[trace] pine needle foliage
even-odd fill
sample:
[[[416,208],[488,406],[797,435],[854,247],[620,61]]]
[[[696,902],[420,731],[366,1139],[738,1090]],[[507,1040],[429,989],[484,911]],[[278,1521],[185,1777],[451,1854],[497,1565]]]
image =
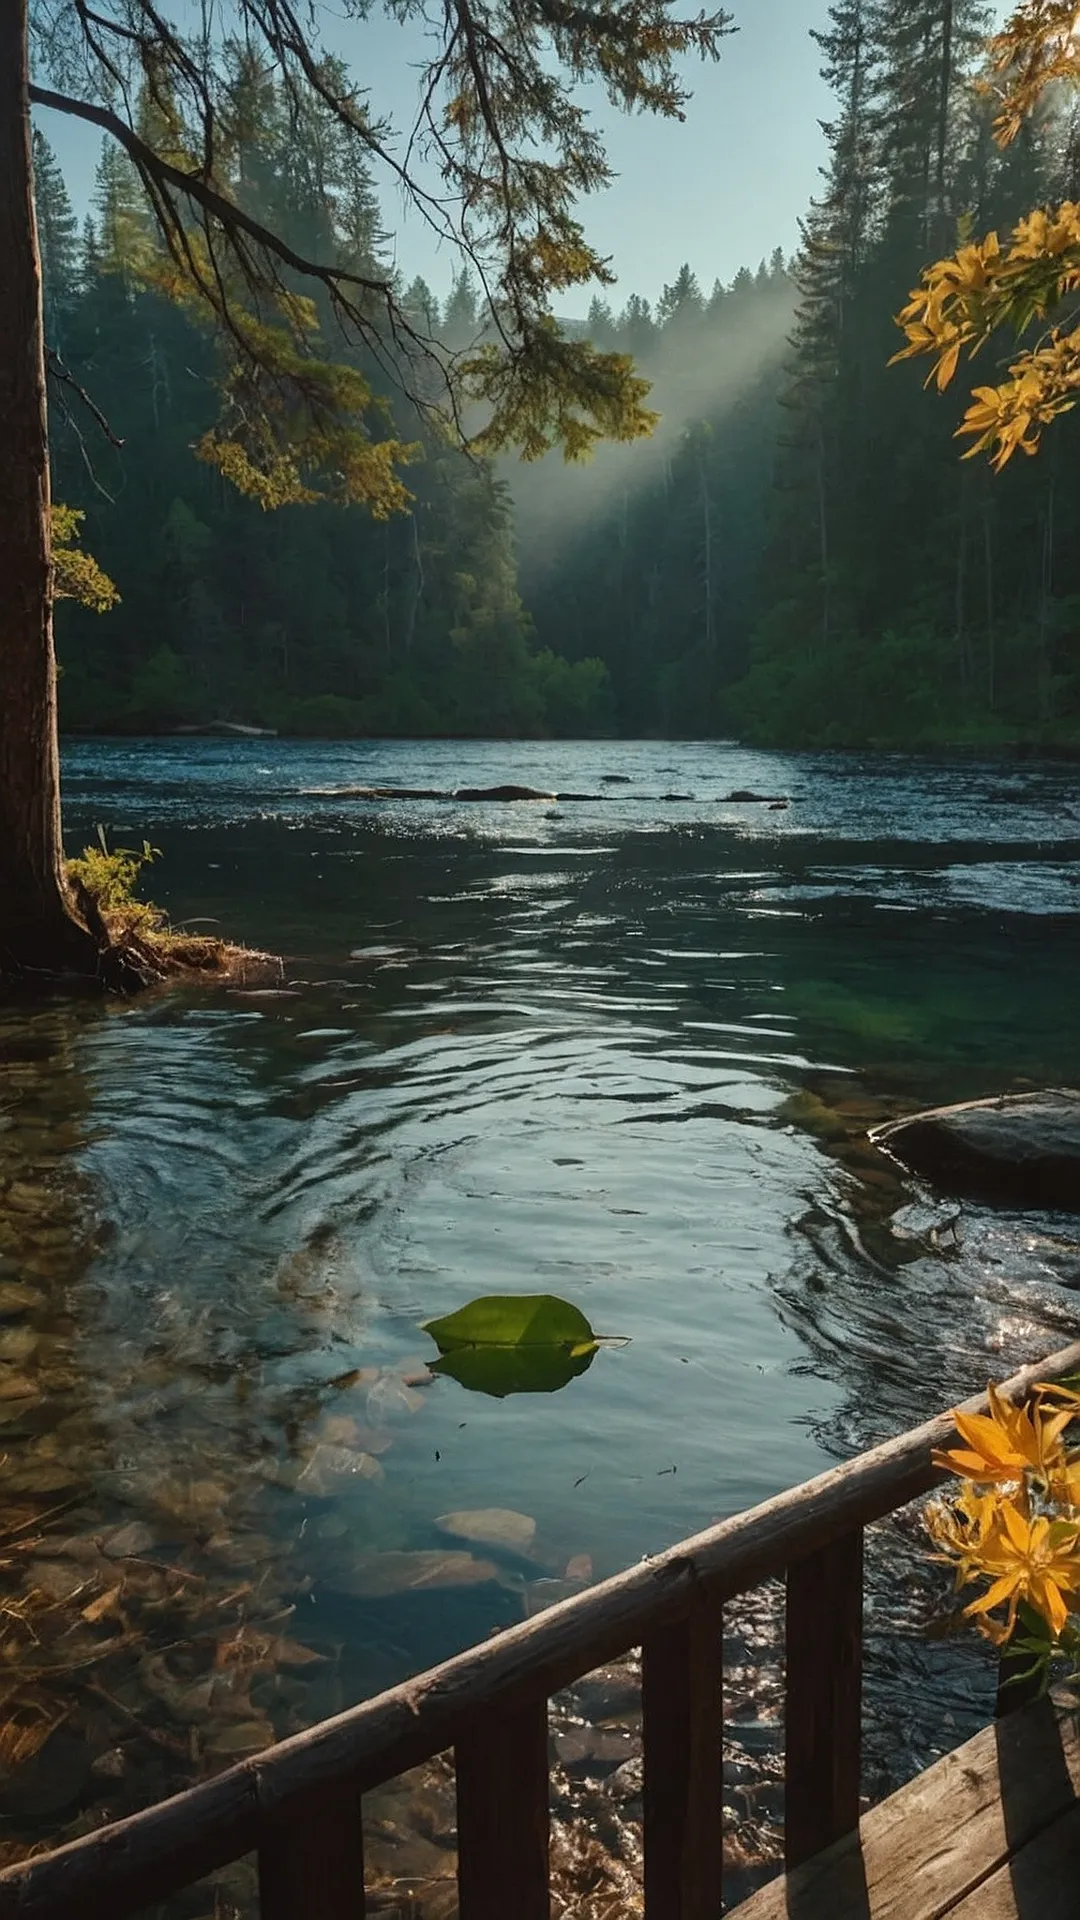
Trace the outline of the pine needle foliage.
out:
[[[151,215],[152,235],[129,233],[124,271],[150,272],[180,300],[203,312],[227,345],[221,421],[198,451],[267,507],[329,497],[387,516],[409,507],[399,472],[413,452],[389,433],[376,394],[396,384],[448,435],[482,453],[515,446],[530,460],[555,447],[578,460],[601,438],[635,440],[654,426],[644,383],[624,357],[563,334],[551,313],[552,297],[612,273],[576,218],[579,199],[606,186],[612,176],[601,138],[578,95],[583,84],[599,83],[616,109],[681,119],[689,96],[679,66],[688,54],[715,60],[731,22],[723,10],[678,18],[670,0],[607,0],[585,7],[562,0],[455,0],[435,19],[418,0],[389,0],[388,12],[404,26],[424,26],[426,51],[416,119],[403,142],[319,41],[320,7],[302,13],[288,0],[240,0],[221,27],[209,13],[188,29],[165,20],[152,0],[41,0],[36,16],[37,71],[54,84],[31,89],[35,103],[85,120],[107,132],[134,169]],[[482,288],[482,339],[460,354],[437,342],[378,257],[302,249],[291,241],[287,222],[253,214],[244,175],[250,116],[264,86],[284,99],[299,152],[327,129],[344,141],[358,166],[382,174],[412,211],[457,251]]]
[[[53,591],[56,598],[73,600],[94,612],[104,613],[119,602],[119,594],[115,585],[93,557],[78,547],[79,529],[85,517],[83,511],[53,502],[51,509],[51,533],[54,580]]]

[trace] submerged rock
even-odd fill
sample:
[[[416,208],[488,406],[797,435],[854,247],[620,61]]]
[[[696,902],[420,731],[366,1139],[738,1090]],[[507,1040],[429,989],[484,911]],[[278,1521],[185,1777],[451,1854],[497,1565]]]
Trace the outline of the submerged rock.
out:
[[[557,1757],[566,1769],[591,1774],[607,1774],[639,1757],[641,1750],[640,1736],[629,1728],[582,1726],[556,1735],[553,1743]]]
[[[485,788],[462,788],[456,790],[453,797],[459,801],[527,801],[542,800],[550,803],[566,797],[558,795],[550,791],[543,791],[524,786],[507,784]]]
[[[0,1403],[41,1397],[41,1389],[34,1378],[9,1366],[0,1365]]]
[[[40,1310],[46,1303],[46,1297],[42,1290],[17,1281],[0,1281],[0,1319],[5,1319]],[[66,1231],[62,1234],[65,1243],[68,1238]]]
[[[537,1529],[536,1521],[527,1515],[508,1509],[488,1508],[475,1510],[462,1510],[444,1514],[435,1520],[435,1527],[444,1534],[476,1544],[527,1554],[534,1541]]]
[[[357,1480],[382,1478],[383,1469],[370,1453],[339,1445],[319,1443],[307,1459],[294,1483],[297,1492],[320,1498],[330,1497]]]
[[[335,1577],[333,1585],[335,1591],[357,1598],[374,1599],[414,1592],[485,1584],[497,1580],[497,1571],[492,1563],[460,1551],[409,1551],[401,1550],[361,1554],[354,1559],[348,1572]]]
[[[120,1527],[106,1536],[101,1543],[103,1553],[111,1559],[123,1559],[146,1556],[156,1546],[156,1536],[149,1526],[136,1520]]]
[[[870,1140],[905,1166],[948,1190],[991,1201],[1080,1212],[1080,1091],[1051,1089],[1038,1092],[1013,1094],[927,1110],[870,1130]]]

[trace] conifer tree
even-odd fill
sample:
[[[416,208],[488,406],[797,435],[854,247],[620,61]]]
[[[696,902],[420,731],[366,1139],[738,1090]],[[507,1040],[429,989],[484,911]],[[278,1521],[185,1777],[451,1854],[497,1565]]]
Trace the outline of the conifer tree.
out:
[[[328,492],[388,514],[407,505],[400,440],[378,438],[376,394],[359,365],[330,358],[316,320],[298,301],[296,279],[321,291],[340,328],[377,357],[396,333],[440,364],[402,312],[395,281],[360,262],[309,255],[247,212],[234,163],[238,139],[229,38],[238,33],[274,68],[298,117],[321,115],[359,155],[392,171],[400,188],[462,251],[488,266],[499,316],[496,335],[447,373],[488,407],[482,440],[489,451],[514,443],[535,456],[554,443],[579,456],[604,435],[636,437],[651,427],[644,387],[626,358],[604,356],[560,335],[550,313],[551,295],[609,272],[576,220],[577,199],[611,177],[602,145],[577,97],[578,83],[598,78],[617,107],[677,116],[687,95],[675,63],[690,51],[714,59],[729,22],[723,13],[676,20],[661,0],[628,0],[584,13],[530,0],[524,9],[495,0],[458,0],[431,55],[417,136],[435,149],[446,189],[436,201],[399,158],[351,80],[322,53],[315,10],[301,19],[288,0],[241,6],[224,29],[210,13],[190,27],[170,25],[150,0],[101,0],[92,10],[65,0],[30,17],[29,0],[8,0],[0,12],[0,399],[7,441],[0,481],[0,566],[5,582],[0,750],[0,970],[74,967],[98,977],[112,958],[76,906],[65,876],[60,824],[43,314],[30,126],[30,103],[99,126],[136,167],[168,259],[161,285],[211,318],[230,343],[222,428],[203,436],[202,455],[269,505]],[[123,239],[120,181],[111,191],[106,257]]]
[[[43,287],[45,333],[48,345],[58,352],[63,352],[66,317],[77,294],[79,278],[79,228],[63,176],[52,149],[41,131],[36,128],[33,135],[33,153],[36,207]]]

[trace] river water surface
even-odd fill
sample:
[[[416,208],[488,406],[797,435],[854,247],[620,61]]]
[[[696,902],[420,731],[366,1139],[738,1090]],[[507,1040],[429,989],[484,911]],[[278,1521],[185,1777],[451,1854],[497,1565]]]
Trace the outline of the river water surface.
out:
[[[8,1533],[0,1817],[5,1859],[97,1824],[373,1691],[499,1626],[903,1427],[1079,1332],[1080,1251],[1068,1220],[937,1209],[863,1144],[866,1125],[907,1108],[1032,1084],[1076,1084],[1080,807],[1070,767],[757,754],[718,744],[290,743],[259,740],[70,743],[65,754],[66,827],[74,851],[102,824],[115,842],[160,847],[149,889],[174,917],[285,954],[287,993],[178,990],[132,1003],[0,1010],[0,1405]],[[873,1576],[870,1766],[883,1786],[957,1740],[985,1711],[989,1672],[979,1649],[926,1636],[937,1577],[891,1529],[892,1555]],[[435,1351],[420,1324],[486,1292],[553,1292],[579,1305],[599,1332],[627,1337],[559,1393],[490,1398],[425,1373]],[[595,799],[504,804],[348,799],[332,789],[365,784],[457,788],[511,781]],[[533,1540],[472,1542],[441,1516],[507,1508],[537,1523]],[[772,1705],[754,1682],[752,1622],[743,1637],[745,1756],[766,1750]],[[786,808],[725,798],[739,789],[786,799]]]

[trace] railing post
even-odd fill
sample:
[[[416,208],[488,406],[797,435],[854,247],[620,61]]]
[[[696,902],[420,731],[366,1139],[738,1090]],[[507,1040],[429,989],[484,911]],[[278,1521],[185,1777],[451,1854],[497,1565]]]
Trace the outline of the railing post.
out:
[[[655,1630],[643,1644],[644,1850],[645,1910],[649,1920],[720,1920],[722,1866],[722,1613],[719,1605],[700,1596],[685,1620]]]
[[[258,1850],[260,1920],[364,1920],[365,1906],[362,1817],[359,1795],[334,1784],[310,1792],[285,1814],[277,1814]]]
[[[787,1570],[786,1621],[785,1858],[789,1871],[858,1826],[860,1806],[863,1554],[861,1527],[792,1563]]]
[[[509,1713],[487,1712],[455,1747],[458,1841],[459,1920],[549,1920],[549,1793],[547,1700]]]

